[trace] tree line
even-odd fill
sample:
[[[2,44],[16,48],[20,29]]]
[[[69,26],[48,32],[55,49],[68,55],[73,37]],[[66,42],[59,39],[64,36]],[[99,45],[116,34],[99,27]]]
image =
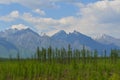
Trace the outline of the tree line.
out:
[[[45,48],[41,48],[41,50],[38,46],[37,48],[35,57],[32,59],[35,59],[41,62],[45,62],[46,61],[52,63],[52,62],[67,63],[69,64],[71,62],[82,62],[86,64],[87,63],[88,63],[92,62],[97,63],[97,60],[102,59],[106,60],[104,61],[108,60],[112,63],[116,63],[118,58],[120,58],[120,50],[116,49],[111,49],[110,53],[111,54],[107,55],[107,51],[105,49],[102,53],[98,53],[98,51],[96,50],[91,51],[85,48],[85,46],[82,46],[84,47],[80,50],[78,49],[72,50],[72,49],[70,45],[68,45],[68,49],[63,48],[59,49],[58,48],[54,49],[50,46],[51,47]]]

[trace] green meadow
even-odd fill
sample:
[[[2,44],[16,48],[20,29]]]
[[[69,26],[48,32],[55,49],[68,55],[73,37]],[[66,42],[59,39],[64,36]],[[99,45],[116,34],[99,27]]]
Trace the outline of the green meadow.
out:
[[[0,80],[120,80],[120,67],[119,50],[111,50],[111,52],[109,56],[107,56],[106,51],[103,52],[101,56],[100,56],[96,50],[92,52],[88,51],[83,48],[83,50],[76,50],[72,51],[72,50],[69,46],[68,50],[63,49],[65,48],[58,50],[60,49],[53,49],[50,47],[47,49],[43,49],[45,48],[39,49],[39,47],[36,51],[36,55],[32,56],[31,58],[25,59],[20,58],[20,54],[19,53],[16,59],[14,59],[10,57],[10,59],[1,59],[0,62]]]

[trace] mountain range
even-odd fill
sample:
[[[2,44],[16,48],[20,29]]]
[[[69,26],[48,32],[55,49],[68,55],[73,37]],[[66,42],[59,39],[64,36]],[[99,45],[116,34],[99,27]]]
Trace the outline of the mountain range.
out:
[[[54,48],[60,48],[58,49],[65,47],[63,48],[67,49],[69,44],[71,45],[72,49],[82,49],[84,45],[86,49],[93,50],[97,49],[100,53],[101,52],[104,50],[110,51],[110,49],[115,48],[120,48],[120,44],[117,43],[120,43],[119,39],[116,39],[112,37],[106,36],[104,38],[104,36],[94,39],[79,32],[75,31],[67,34],[64,30],[62,30],[56,33],[52,36],[50,37],[46,35],[44,35],[42,36],[37,33],[31,29],[29,28],[25,28],[27,29],[20,29],[22,30],[14,29],[9,29],[0,32],[0,57],[10,57],[8,56],[12,55],[12,57],[16,57],[18,52],[20,53],[20,56],[24,58],[33,56],[35,54],[37,47],[43,48],[41,47],[48,48],[50,46]]]
[[[98,42],[105,44],[113,44],[120,47],[120,39],[115,38],[111,36],[104,34],[100,35],[99,35],[93,39],[96,40]]]

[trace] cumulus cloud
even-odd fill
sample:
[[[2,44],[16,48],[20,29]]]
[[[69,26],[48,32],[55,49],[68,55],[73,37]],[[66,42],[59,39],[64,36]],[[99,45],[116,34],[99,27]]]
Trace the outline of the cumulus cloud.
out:
[[[45,32],[49,34],[50,35],[61,29],[66,31],[68,32],[72,32],[70,31],[76,30],[89,35],[89,34],[98,33],[102,33],[109,34],[116,37],[119,37],[120,31],[119,32],[120,28],[120,1],[118,0],[101,0],[103,1],[98,1],[93,3],[85,4],[80,3],[76,3],[76,6],[78,6],[79,10],[77,14],[77,17],[73,16],[64,17],[60,19],[47,18],[41,17],[35,17],[30,13],[25,13],[18,17],[29,23],[35,26],[33,27],[37,29],[35,30],[38,30],[38,32]],[[10,15],[12,14],[16,14],[18,12],[11,12],[11,14],[9,15],[13,16],[8,18],[11,19],[9,18],[13,19],[14,18],[15,20],[15,16]],[[39,12],[39,11],[40,10],[36,11]]]
[[[11,13],[5,16],[1,16],[0,19],[0,20],[7,21],[7,22],[12,21],[18,18],[19,18],[20,14],[19,16],[19,11],[12,11]]]
[[[96,33],[104,33],[112,35],[117,37],[118,35],[119,34],[120,34],[118,30],[120,29],[119,24],[120,26],[120,1],[118,0],[105,0],[101,1],[98,1],[94,3],[90,3],[86,5],[84,4],[79,3],[79,4],[77,3],[76,5],[81,9],[79,9],[80,11],[78,12],[80,17],[82,18],[79,20],[79,24],[80,24],[79,28],[83,30],[81,30],[81,31],[87,34]],[[82,29],[83,27],[85,29]]]
[[[55,30],[61,28],[61,30],[64,25],[65,27],[65,24],[61,24],[64,22],[62,22],[59,20],[58,20],[51,18],[47,18],[35,17],[31,15],[33,14],[28,13],[24,13],[22,17],[21,18],[25,21],[30,22],[28,23],[32,23],[32,26],[33,24],[35,28],[40,31],[47,32]]]
[[[35,9],[34,12],[40,14],[41,15],[45,15],[45,12],[43,10],[39,9]]]
[[[5,4],[18,3],[24,6],[34,9],[43,7],[50,8],[57,8],[60,6],[55,3],[59,2],[64,2],[71,3],[75,2],[79,2],[82,0],[34,0],[36,1],[32,0],[0,0],[0,4]]]
[[[19,25],[12,25],[11,28],[14,29],[20,30],[28,28],[29,27],[22,24],[17,24]]]
[[[91,3],[87,5],[85,5],[81,8],[80,9],[80,15],[84,16],[82,17],[86,17],[90,18],[88,17],[95,18],[95,20],[98,20],[100,22],[107,23],[105,22],[111,23],[112,20],[112,22],[116,21],[114,22],[119,21],[120,21],[120,16],[119,18],[120,10],[120,1],[116,0],[112,1],[106,0],[102,1],[100,1],[93,3]]]
[[[49,0],[34,0],[36,1],[32,0],[0,0],[1,5],[2,4],[5,4],[18,3],[22,5],[30,8],[35,9],[39,7],[43,7],[52,8],[58,7],[55,3],[55,1]]]
[[[10,16],[14,18],[20,17],[19,16],[19,12],[18,11],[14,11],[10,13]]]

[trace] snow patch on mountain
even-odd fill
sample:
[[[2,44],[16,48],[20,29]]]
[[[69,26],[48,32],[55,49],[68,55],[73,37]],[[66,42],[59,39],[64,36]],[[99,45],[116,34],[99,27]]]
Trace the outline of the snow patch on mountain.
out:
[[[79,32],[75,31],[68,33],[67,33],[63,30],[62,30],[58,32],[52,36],[50,37],[46,35],[42,35],[42,36],[37,33],[31,29],[29,28],[22,28],[20,29],[8,29],[4,31],[1,31],[0,33],[0,37],[5,39],[7,41],[11,43],[16,46],[19,50],[21,54],[22,57],[27,57],[29,56],[30,58],[32,54],[33,56],[36,52],[37,47],[43,48],[41,47],[48,48],[50,46],[54,48],[58,48],[60,49],[64,47],[64,48],[68,49],[68,45],[70,44],[73,50],[74,49],[82,49],[84,45],[87,49],[93,50],[96,49],[100,51],[103,51],[104,49],[109,50],[113,48],[116,48],[116,46],[109,44],[102,43],[98,41],[93,39],[90,37],[83,34]],[[106,39],[106,37],[109,41],[110,39],[112,40],[111,38],[105,35],[102,35],[102,39]]]
[[[17,24],[19,25],[13,25],[12,24],[11,29],[15,29],[20,30],[27,29],[28,27],[22,24]]]
[[[112,44],[116,45],[120,47],[120,39],[115,38],[111,36],[104,34],[100,34],[92,38],[95,40],[103,44]]]

